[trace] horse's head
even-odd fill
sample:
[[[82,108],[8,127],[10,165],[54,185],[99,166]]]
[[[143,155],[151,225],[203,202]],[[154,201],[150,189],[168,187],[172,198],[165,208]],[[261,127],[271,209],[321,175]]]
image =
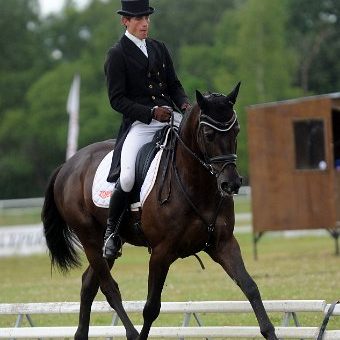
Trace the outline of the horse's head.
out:
[[[196,95],[197,103],[200,109],[198,121],[197,140],[201,155],[204,161],[209,167],[212,174],[216,176],[217,180],[218,189],[222,197],[238,193],[240,187],[242,183],[242,179],[238,173],[236,166],[237,135],[240,129],[235,110],[233,108],[239,91],[240,83],[238,83],[231,93],[226,96],[221,94],[214,93],[207,95],[203,95],[197,90]]]

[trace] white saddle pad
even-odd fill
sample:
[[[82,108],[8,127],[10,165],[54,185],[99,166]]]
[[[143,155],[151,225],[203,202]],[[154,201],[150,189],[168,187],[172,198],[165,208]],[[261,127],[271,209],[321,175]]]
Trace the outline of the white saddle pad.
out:
[[[92,198],[95,205],[102,208],[108,208],[110,199],[114,188],[115,183],[107,182],[107,178],[109,173],[113,152],[113,150],[106,155],[97,168],[93,183],[92,190]],[[141,189],[140,196],[140,202],[133,204],[132,208],[142,207],[145,201],[152,189],[154,185],[156,179],[159,166],[163,150],[164,149],[160,149],[157,153],[151,164],[144,181]]]

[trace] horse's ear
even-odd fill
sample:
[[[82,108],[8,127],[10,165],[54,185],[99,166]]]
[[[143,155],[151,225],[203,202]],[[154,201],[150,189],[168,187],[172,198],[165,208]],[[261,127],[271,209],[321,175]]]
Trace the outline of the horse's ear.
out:
[[[196,99],[199,106],[202,110],[204,109],[206,105],[205,104],[206,102],[204,97],[197,89],[196,91]]]
[[[234,105],[236,102],[236,101],[238,94],[241,83],[242,82],[238,82],[238,83],[229,95],[227,96],[229,101]]]

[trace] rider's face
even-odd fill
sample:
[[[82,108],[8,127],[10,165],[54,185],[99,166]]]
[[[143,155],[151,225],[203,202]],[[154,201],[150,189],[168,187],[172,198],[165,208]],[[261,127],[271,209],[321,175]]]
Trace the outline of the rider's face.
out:
[[[147,39],[150,20],[149,16],[141,16],[139,17],[130,17],[132,18],[126,17],[122,17],[122,21],[123,25],[127,28],[128,32],[133,35],[142,40],[146,38]]]

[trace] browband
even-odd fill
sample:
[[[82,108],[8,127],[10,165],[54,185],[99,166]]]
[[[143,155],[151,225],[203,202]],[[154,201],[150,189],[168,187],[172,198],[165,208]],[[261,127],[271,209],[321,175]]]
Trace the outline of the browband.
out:
[[[209,116],[203,114],[200,116],[200,120],[199,125],[206,125],[211,127],[215,130],[223,132],[228,131],[233,127],[237,120],[237,115],[235,110],[234,109],[234,113],[231,119],[227,122],[220,122],[215,120]]]

